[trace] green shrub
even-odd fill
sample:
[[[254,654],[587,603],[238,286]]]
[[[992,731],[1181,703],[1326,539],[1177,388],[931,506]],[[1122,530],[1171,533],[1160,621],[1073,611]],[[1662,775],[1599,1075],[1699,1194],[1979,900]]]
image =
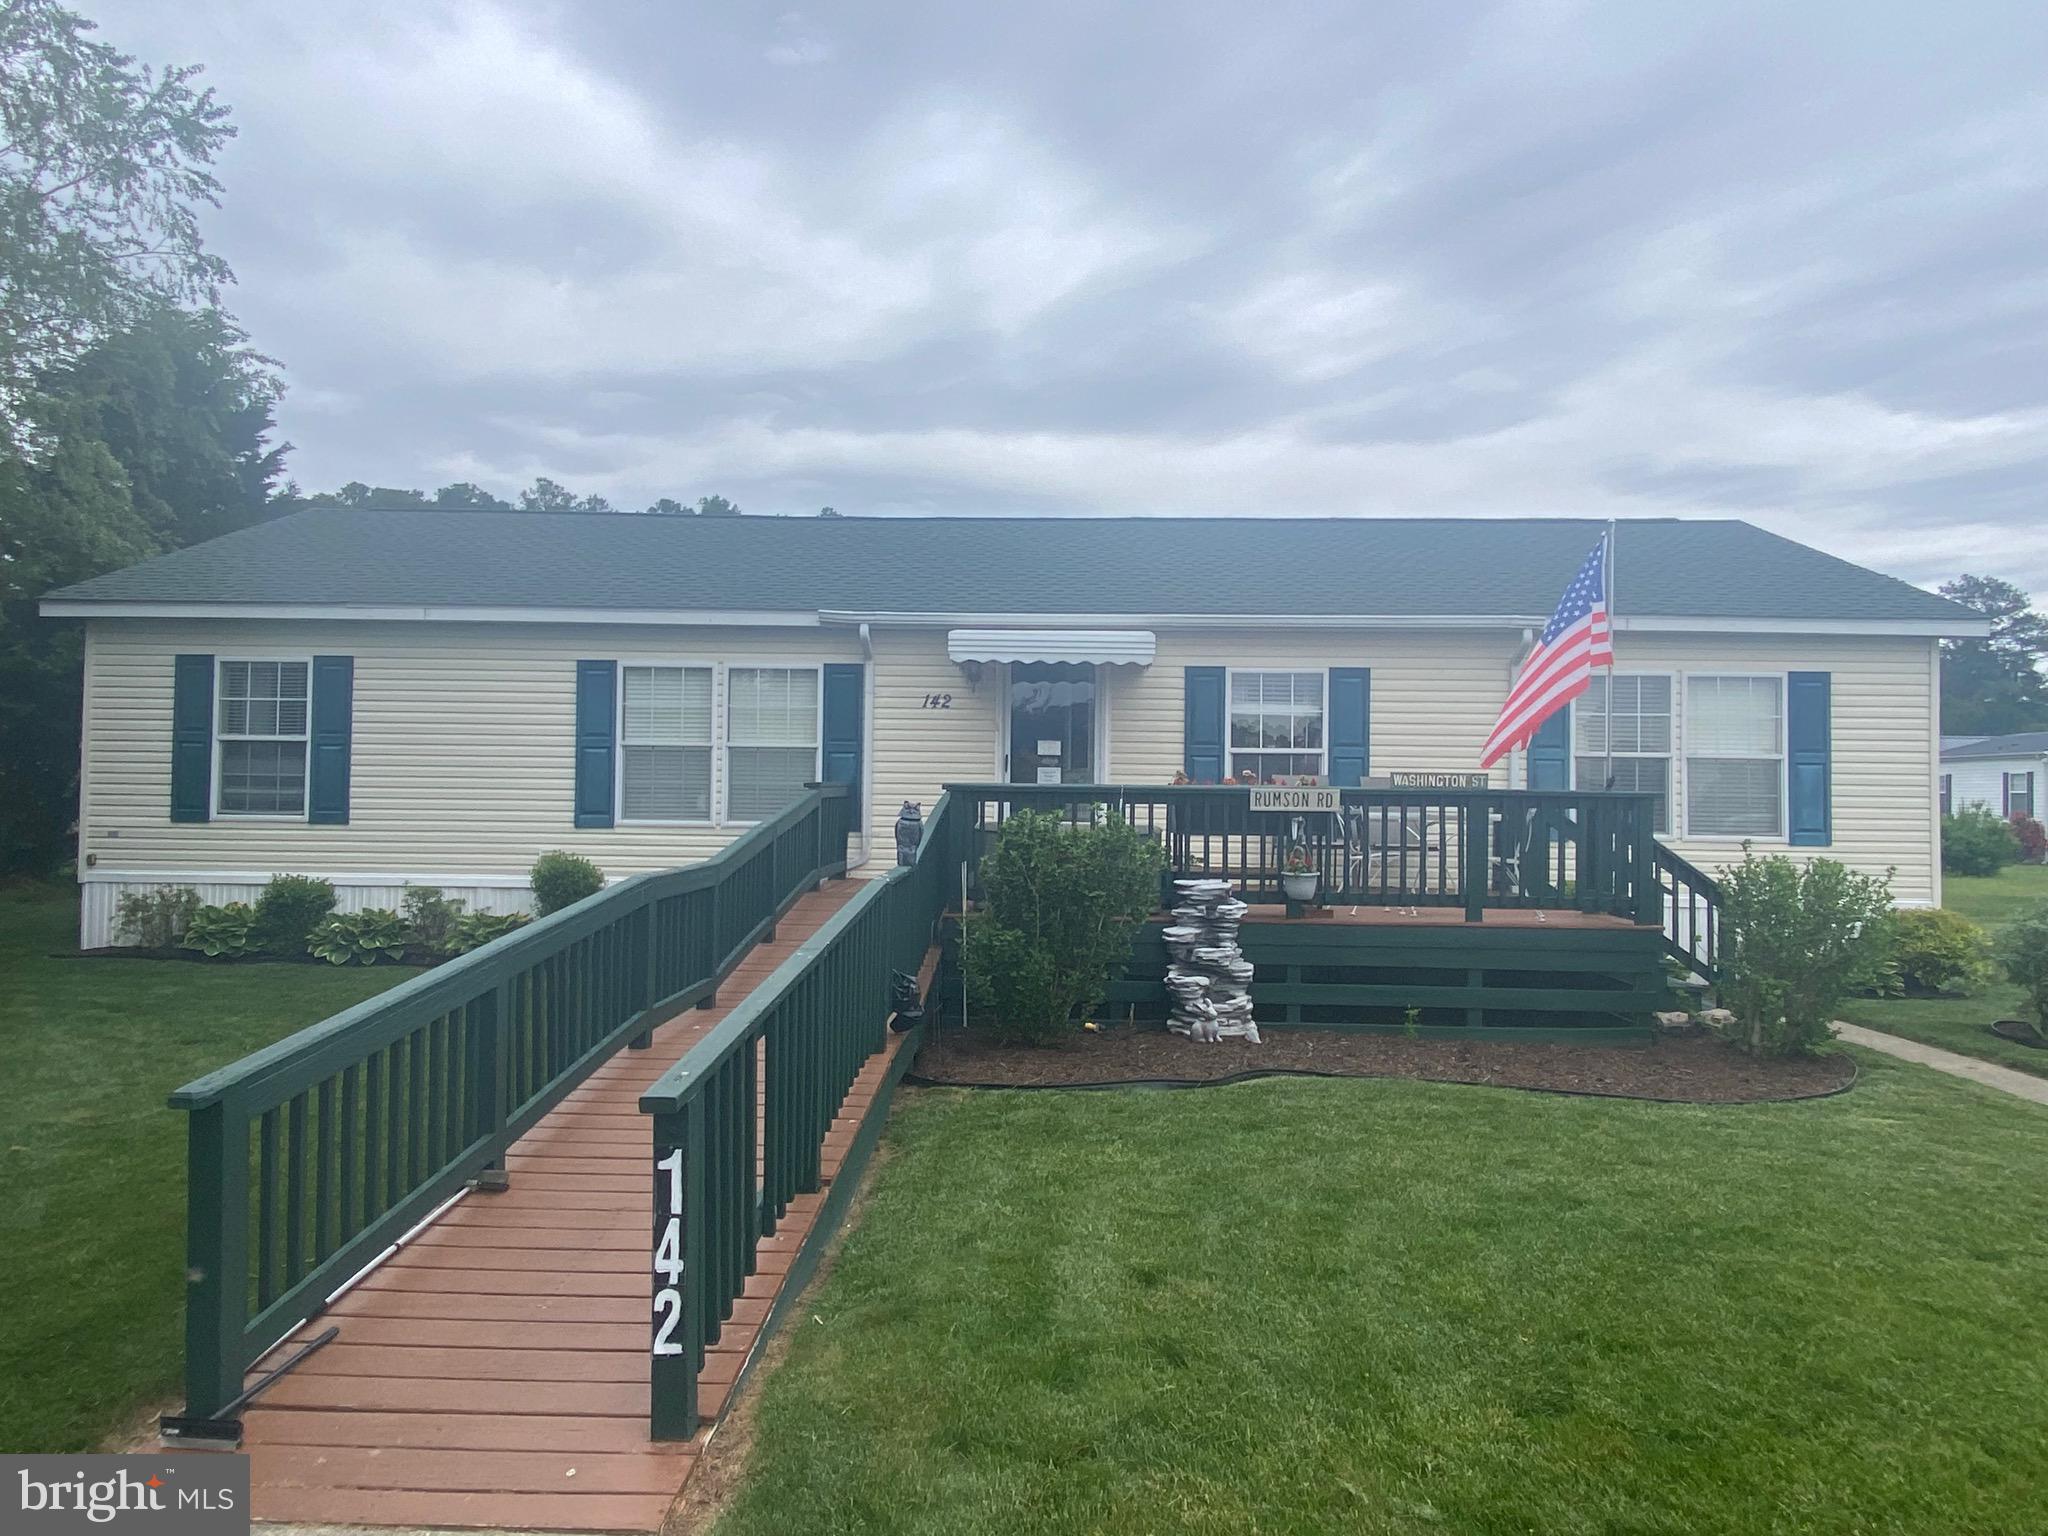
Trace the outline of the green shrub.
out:
[[[175,947],[183,936],[192,918],[202,904],[197,892],[189,887],[177,886],[125,892],[119,898],[117,910],[117,933],[134,945],[149,949],[167,949]]]
[[[530,879],[539,915],[545,916],[561,910],[596,893],[603,887],[604,878],[600,869],[589,859],[566,851],[556,850],[543,853],[532,866]]]
[[[1996,957],[2010,980],[2027,994],[2026,1019],[2038,1038],[2048,1042],[2048,902],[2036,906],[1999,930],[1994,946]]]
[[[1896,990],[1923,995],[1947,991],[1967,993],[1991,979],[1989,938],[1980,926],[1958,913],[1942,909],[1899,910],[1892,917]]]
[[[460,899],[448,898],[437,886],[408,887],[402,902],[402,913],[405,925],[412,939],[422,947],[437,952],[445,951],[456,922],[463,914],[465,903]]]
[[[1718,999],[1735,1019],[1720,1031],[1741,1049],[1756,1057],[1809,1053],[1827,1041],[1837,1004],[1848,994],[1880,984],[1890,958],[1892,917],[1889,879],[1857,873],[1834,859],[1817,858],[1803,865],[1781,854],[1760,858],[1746,847],[1742,864],[1722,871],[1722,971],[1716,987]]]
[[[356,912],[333,915],[318,925],[308,940],[308,952],[335,965],[376,963],[380,959],[403,960],[412,937],[399,914],[389,909],[368,908]]]
[[[273,876],[259,896],[255,905],[254,939],[259,946],[271,952],[295,957],[304,954],[314,928],[335,911],[336,895],[331,881],[298,875]]]
[[[1994,876],[2001,867],[2014,861],[2019,856],[2019,841],[2011,825],[1987,807],[1974,805],[1942,818],[1942,859],[1944,872],[1972,876]]]
[[[530,922],[531,918],[522,913],[500,914],[472,911],[463,914],[454,921],[442,948],[450,955],[463,954],[512,932]]]
[[[1049,1041],[1064,1031],[1075,1011],[1094,1007],[1130,961],[1132,930],[1157,904],[1163,855],[1159,845],[1116,817],[1095,825],[1075,826],[1053,813],[1019,811],[1007,820],[979,870],[985,898],[983,911],[970,918],[964,938],[969,996],[1001,1039]]]
[[[254,937],[255,909],[246,903],[232,902],[219,906],[201,906],[192,913],[181,941],[182,947],[216,958],[240,957],[255,952],[258,947]]]

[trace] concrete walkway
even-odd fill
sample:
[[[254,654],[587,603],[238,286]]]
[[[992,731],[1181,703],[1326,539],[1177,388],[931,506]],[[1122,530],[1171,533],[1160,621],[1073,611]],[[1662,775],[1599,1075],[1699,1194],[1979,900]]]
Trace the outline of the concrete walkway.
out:
[[[2048,1079],[1861,1026],[1838,1021],[1832,1026],[1837,1038],[2040,1104],[2048,1107]]]

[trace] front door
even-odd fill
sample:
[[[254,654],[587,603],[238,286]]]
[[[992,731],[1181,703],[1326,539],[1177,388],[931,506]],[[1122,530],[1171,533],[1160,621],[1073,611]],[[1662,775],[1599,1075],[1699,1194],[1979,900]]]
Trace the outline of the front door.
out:
[[[1094,663],[1019,662],[1009,665],[1009,782],[1025,784],[1089,783],[1095,779],[1096,676]]]

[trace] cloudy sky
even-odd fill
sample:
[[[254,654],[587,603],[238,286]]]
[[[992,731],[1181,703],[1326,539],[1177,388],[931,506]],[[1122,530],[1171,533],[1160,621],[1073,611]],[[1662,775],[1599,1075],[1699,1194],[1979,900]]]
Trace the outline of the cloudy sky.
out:
[[[1968,567],[2048,587],[2048,94],[2048,8],[2037,3],[1444,3],[1440,0],[818,5],[226,0],[79,0],[113,42],[154,59],[204,62],[242,131],[221,168],[229,195],[207,230],[241,278],[230,305],[289,379],[282,419],[305,488],[475,480],[505,494],[542,473],[626,505],[721,491],[753,511],[1398,514],[1735,515],[1927,583]]]

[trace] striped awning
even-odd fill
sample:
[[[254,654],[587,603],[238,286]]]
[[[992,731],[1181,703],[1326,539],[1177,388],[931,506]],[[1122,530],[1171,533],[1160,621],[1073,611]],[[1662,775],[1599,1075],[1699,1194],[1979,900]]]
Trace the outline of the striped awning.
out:
[[[1137,630],[958,629],[948,631],[948,654],[956,662],[1024,661],[1148,665],[1155,659],[1156,639],[1152,632]]]

